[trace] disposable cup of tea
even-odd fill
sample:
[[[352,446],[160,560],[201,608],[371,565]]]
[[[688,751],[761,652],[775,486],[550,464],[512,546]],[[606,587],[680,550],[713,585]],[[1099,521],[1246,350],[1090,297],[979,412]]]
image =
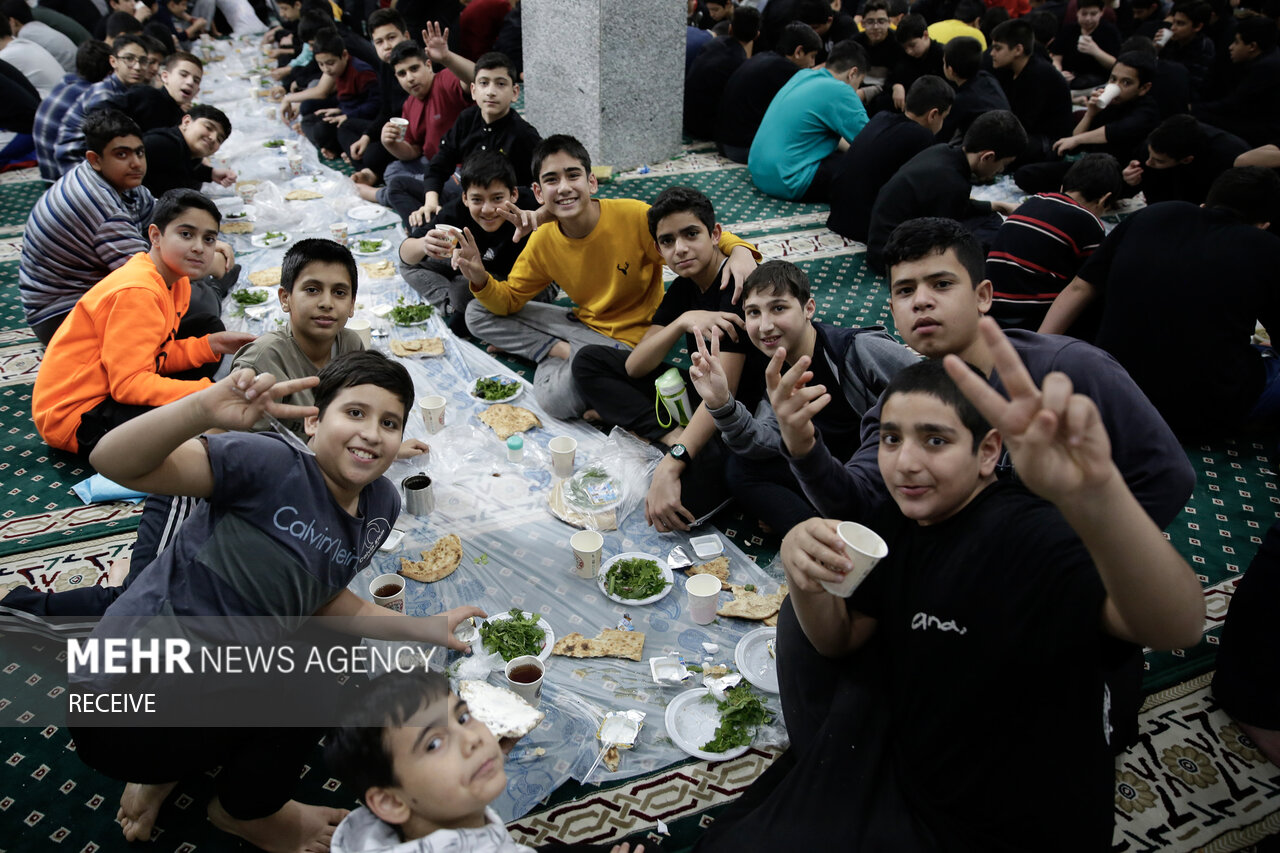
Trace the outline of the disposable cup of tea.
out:
[[[574,554],[574,571],[577,576],[584,578],[595,578],[599,571],[602,561],[603,536],[598,532],[593,530],[582,530],[571,536],[569,542]]]
[[[349,224],[345,222],[334,222],[329,226],[332,239],[340,243],[345,243],[348,237],[349,229]]]
[[[718,577],[710,574],[701,573],[690,576],[685,583],[688,604],[691,618],[697,624],[708,624],[715,620],[721,588],[721,583]]]
[[[437,223],[434,230],[436,230],[444,233],[447,239],[451,241],[455,248],[460,244],[463,234],[462,229],[452,225],[443,223]]]
[[[437,433],[444,427],[445,419],[446,399],[439,395],[428,395],[420,400],[420,407],[424,422],[428,433],[433,434]]]
[[[1103,89],[1097,100],[1098,107],[1105,110],[1121,92],[1121,87],[1114,83],[1108,83]]]
[[[837,527],[837,532],[845,545],[846,553],[853,567],[839,583],[820,582],[824,589],[833,595],[843,598],[848,597],[866,576],[888,553],[887,543],[876,533],[868,527],[852,522],[841,522]]]
[[[506,664],[505,671],[506,686],[519,695],[529,704],[536,708],[540,703],[545,666],[542,660],[532,654],[514,658]]]
[[[397,140],[405,137],[409,123],[408,120],[402,117],[392,117],[388,123],[394,127]]]
[[[552,465],[555,476],[562,478],[567,478],[573,474],[577,440],[569,436],[558,436],[551,439],[547,446],[552,456]]]
[[[402,613],[405,609],[405,581],[403,577],[394,573],[378,575],[369,585],[370,594],[377,605]]]
[[[370,348],[372,343],[372,326],[369,320],[361,318],[353,318],[348,321],[346,328],[356,333],[360,339],[365,349]]]

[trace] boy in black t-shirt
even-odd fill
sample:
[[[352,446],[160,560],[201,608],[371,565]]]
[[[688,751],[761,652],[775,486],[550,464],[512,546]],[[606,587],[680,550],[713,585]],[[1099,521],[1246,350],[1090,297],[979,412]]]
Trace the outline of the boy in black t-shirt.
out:
[[[759,804],[738,821],[720,820],[698,850],[813,848],[837,836],[848,849],[936,850],[1021,850],[1032,837],[1038,850],[1105,850],[1113,832],[1114,775],[1100,669],[1107,638],[1155,648],[1183,647],[1200,639],[1205,604],[1199,582],[1135,499],[1114,463],[1098,408],[1062,374],[1049,374],[1039,388],[992,319],[983,319],[980,329],[1011,398],[1007,399],[957,356],[904,368],[883,395],[878,464],[893,500],[869,522],[888,544],[888,554],[848,599],[822,586],[841,583],[852,566],[835,519],[809,519],[784,538],[781,552],[796,620],[777,640],[795,666],[780,669],[782,699],[796,764],[769,790],[743,796]],[[1037,792],[1036,805],[1015,813],[988,807],[1029,754],[1055,752],[1072,756]],[[1024,485],[997,481],[995,470],[1004,447],[1013,456]],[[1018,677],[1048,666],[1052,680]]]
[[[1076,12],[1076,21],[1064,26],[1052,43],[1051,53],[1055,64],[1075,90],[1104,84],[1107,79],[1107,74],[1120,52],[1121,36],[1114,24],[1103,20],[1104,0],[1078,0]]]
[[[664,261],[678,276],[669,287],[640,343],[631,352],[600,345],[585,346],[573,359],[573,377],[588,405],[605,424],[622,426],[658,444],[668,452],[654,474],[646,500],[646,520],[660,532],[685,529],[727,500],[722,471],[725,449],[717,439],[715,421],[686,379],[692,413],[685,426],[657,411],[655,380],[669,369],[663,362],[670,349],[683,339],[688,351],[695,351],[699,339],[705,336],[724,339],[724,362],[730,391],[738,391],[740,376],[762,376],[762,362],[752,370],[744,366],[755,351],[741,331],[744,325],[741,308],[734,306],[731,292],[717,286],[725,256],[717,249],[721,233],[710,199],[694,189],[676,186],[662,191],[648,211],[649,230]],[[759,382],[748,398],[760,399]]]
[[[421,237],[412,234],[399,246],[400,274],[417,293],[443,313],[450,314],[449,325],[457,335],[466,335],[465,308],[472,298],[467,277],[450,262],[457,243],[442,226],[470,229],[479,249],[486,270],[496,278],[505,279],[527,240],[528,232],[522,227],[517,234],[517,224],[539,206],[530,191],[520,194],[513,165],[501,153],[479,150],[464,161],[459,178],[462,193],[439,209]]]

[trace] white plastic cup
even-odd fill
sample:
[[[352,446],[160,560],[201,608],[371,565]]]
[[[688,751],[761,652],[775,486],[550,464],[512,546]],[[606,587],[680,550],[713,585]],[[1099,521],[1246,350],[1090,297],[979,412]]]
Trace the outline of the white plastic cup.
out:
[[[567,478],[573,474],[574,468],[577,440],[569,436],[558,436],[551,439],[547,446],[552,456],[552,465],[555,476],[562,478]]]
[[[602,561],[603,536],[598,532],[593,530],[582,530],[570,537],[569,543],[574,553],[575,565],[574,572],[579,577],[589,579],[594,578],[598,575]]]
[[[290,173],[295,177],[303,175],[303,157],[300,155],[289,155],[287,159]]]
[[[1167,44],[1171,38],[1172,34],[1171,28],[1163,27],[1158,31],[1153,40],[1157,48],[1161,48]]]
[[[540,702],[545,666],[544,662],[536,656],[526,655],[514,658],[506,664],[504,672],[507,687],[519,695],[530,705],[535,708],[539,706]],[[517,681],[512,678],[512,672],[526,667],[535,667],[539,673],[534,681]]]
[[[1100,109],[1106,109],[1121,92],[1121,87],[1114,83],[1108,83],[1103,89],[1098,98],[1097,103]]]
[[[369,592],[375,604],[403,614],[405,608],[405,581],[403,577],[394,573],[378,575],[369,585]],[[395,588],[394,592],[389,591],[391,587]]]
[[[409,124],[408,120],[402,117],[393,117],[387,122],[395,128],[395,139],[402,140],[406,137],[407,129]]]
[[[420,400],[420,407],[425,425],[428,433],[433,434],[438,433],[445,426],[445,419],[446,399],[439,395],[429,395]]]
[[[709,624],[715,620],[721,588],[721,581],[715,575],[701,573],[690,576],[685,584],[690,615],[694,623],[702,625]]]
[[[437,223],[433,229],[444,233],[447,239],[451,241],[454,248],[459,247],[463,234],[462,229],[452,225],[444,223]]]
[[[888,553],[888,546],[878,534],[864,525],[845,521],[837,525],[837,533],[845,544],[845,549],[853,567],[839,584],[821,582],[822,587],[831,594],[841,598],[848,598],[866,576]]]
[[[372,326],[369,320],[361,318],[353,318],[348,321],[346,328],[356,333],[360,339],[364,348],[369,349],[372,344]]]
[[[345,244],[348,237],[349,229],[349,224],[345,222],[334,222],[329,226],[332,239],[337,242]]]

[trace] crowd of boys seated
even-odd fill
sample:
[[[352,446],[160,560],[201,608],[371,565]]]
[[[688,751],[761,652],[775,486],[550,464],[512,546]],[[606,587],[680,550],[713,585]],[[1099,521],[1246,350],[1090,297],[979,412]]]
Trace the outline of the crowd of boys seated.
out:
[[[830,208],[829,228],[867,246],[867,262],[885,278],[895,331],[819,322],[808,276],[726,231],[705,194],[675,185],[652,200],[597,199],[591,153],[570,135],[543,135],[513,110],[523,78],[518,46],[519,6],[473,0],[462,15],[441,21],[313,0],[278,0],[261,46],[275,61],[281,112],[328,158],[348,161],[360,197],[396,209],[408,234],[397,251],[401,275],[459,333],[534,364],[533,397],[550,416],[627,429],[664,451],[645,498],[645,521],[660,533],[686,532],[732,497],[778,537],[792,595],[779,618],[779,673],[791,748],[699,842],[700,849],[760,849],[849,837],[874,850],[1012,849],[1046,823],[1064,828],[1045,849],[1099,849],[1111,839],[1111,757],[1135,737],[1142,648],[1182,648],[1199,641],[1205,609],[1196,576],[1160,535],[1189,497],[1195,478],[1178,441],[1273,429],[1280,412],[1280,356],[1249,341],[1256,322],[1280,322],[1271,278],[1280,260],[1280,66],[1274,10],[1216,0],[1014,3],[770,0],[763,12],[725,0],[689,0],[684,129],[715,144],[765,194]],[[41,437],[150,496],[125,584],[74,595],[16,589],[0,600],[0,624],[52,635],[127,636],[165,595],[180,616],[235,616],[246,595],[259,613],[329,617],[351,634],[460,645],[450,632],[473,606],[418,620],[373,611],[344,588],[391,529],[400,501],[382,475],[393,460],[428,449],[402,435],[414,392],[401,366],[363,348],[345,324],[355,311],[356,271],[348,249],[329,240],[300,240],[286,254],[278,297],[290,324],[258,339],[221,328],[221,301],[240,276],[202,184],[236,180],[209,160],[233,130],[224,113],[199,101],[203,65],[179,46],[218,22],[163,0],[99,18],[109,43],[85,37],[45,93],[23,89],[0,159],[36,161],[50,186],[29,215],[19,276],[25,316],[46,349],[31,406]],[[336,733],[328,758],[366,804],[349,816],[289,799],[308,743],[230,729],[199,742],[175,732],[74,730],[83,761],[126,784],[119,815],[127,840],[147,839],[177,779],[230,765],[208,810],[214,825],[266,848],[375,850],[410,844],[517,850],[488,807],[505,784],[500,747],[436,679],[383,678],[380,712]],[[282,572],[307,588],[306,600],[253,586],[248,563],[223,556],[235,519],[264,510],[289,487],[327,505],[360,565],[314,565],[301,554],[281,558]],[[1044,802],[1013,819],[983,809],[1028,741],[1078,756]],[[847,569],[835,520],[866,522],[887,538],[892,556],[846,601],[824,590]],[[655,418],[654,382],[675,342],[692,352],[688,421]],[[1240,685],[1246,665],[1219,675],[1232,708],[1275,758],[1280,708]],[[970,189],[1007,171],[1030,196],[1021,205],[974,200]],[[1007,671],[1049,660],[1062,677],[1039,692],[1014,689]],[[13,9],[13,59],[28,63],[47,35]],[[1148,205],[1107,235],[1101,217],[1141,191]],[[264,433],[269,414],[283,419],[314,455]],[[1245,608],[1235,635],[1256,632],[1257,609]],[[941,700],[956,710],[947,723],[923,715]],[[981,762],[956,748],[975,737],[987,746]],[[1154,316],[1165,340],[1133,335]],[[857,770],[827,759],[855,746]],[[998,583],[1009,597],[998,607],[982,591]],[[980,654],[946,634],[981,636]],[[1121,519],[1131,537],[1120,544],[1106,532]],[[438,756],[418,749],[432,731],[442,744]],[[456,778],[461,800],[438,793]]]

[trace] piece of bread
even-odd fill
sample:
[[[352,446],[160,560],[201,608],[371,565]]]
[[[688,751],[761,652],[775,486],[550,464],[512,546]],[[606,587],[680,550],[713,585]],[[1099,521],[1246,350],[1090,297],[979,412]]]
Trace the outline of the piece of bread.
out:
[[[458,692],[461,699],[466,702],[470,713],[486,725],[495,738],[520,738],[532,732],[546,718],[544,713],[532,707],[518,694],[507,688],[476,680],[465,680],[460,682]]]
[[[425,356],[432,357],[444,355],[444,348],[443,339],[436,337],[428,337],[419,339],[403,340],[392,340],[389,346],[393,355],[402,357]]]
[[[370,277],[378,279],[394,277],[396,274],[396,268],[394,263],[389,260],[383,260],[373,263],[361,263],[360,265]]]
[[[722,589],[729,589],[729,558],[723,555],[705,563],[688,567],[683,570],[690,576],[698,574],[710,574],[721,580]]]
[[[251,285],[255,287],[278,287],[280,283],[282,270],[280,266],[277,266],[248,273],[248,278]]]
[[[284,197],[286,201],[311,200],[324,198],[324,194],[310,190],[296,189],[286,193]]]
[[[762,621],[777,614],[783,601],[787,595],[787,585],[783,585],[774,593],[765,596],[756,591],[748,591],[742,586],[730,584],[729,588],[735,597],[729,602],[721,605],[717,612],[718,616],[734,617],[758,621]]]
[[[248,234],[253,232],[254,226],[252,222],[244,221],[229,221],[223,223],[220,227],[221,233],[232,234]]]
[[[490,406],[483,412],[478,415],[481,421],[492,428],[499,439],[504,441],[512,435],[537,427],[541,427],[542,423],[535,413],[522,407],[499,403]]]
[[[617,657],[638,661],[642,660],[645,635],[641,632],[612,629],[604,629],[597,637],[589,639],[577,632],[571,633],[557,641],[553,649],[553,654],[577,658],[602,657]]]
[[[456,534],[449,534],[436,542],[430,550],[421,552],[422,561],[410,561],[404,558],[400,559],[401,567],[398,573],[410,579],[427,583],[439,581],[453,573],[460,564],[463,554],[460,539]]]

